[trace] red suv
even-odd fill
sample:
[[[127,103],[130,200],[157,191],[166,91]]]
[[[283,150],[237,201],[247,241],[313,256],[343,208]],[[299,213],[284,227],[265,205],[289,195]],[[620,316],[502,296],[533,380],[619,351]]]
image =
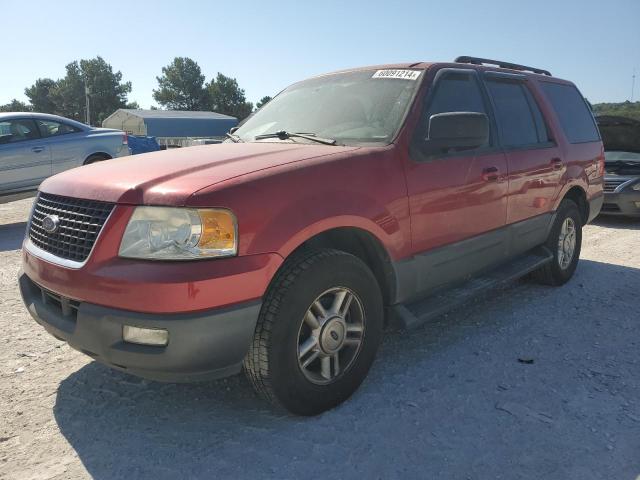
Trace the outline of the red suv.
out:
[[[224,144],[167,151],[91,165],[57,175],[43,182],[31,216],[24,245],[20,289],[29,312],[50,333],[104,364],[149,379],[184,382],[228,376],[245,370],[256,389],[269,400],[297,414],[314,415],[347,399],[365,378],[382,337],[385,322],[411,328],[484,289],[529,273],[548,285],[561,285],[572,277],[579,258],[582,227],[599,213],[603,199],[604,149],[589,106],[574,85],[537,68],[463,56],[452,63],[417,63],[366,67],[319,76],[288,87],[234,131]]]

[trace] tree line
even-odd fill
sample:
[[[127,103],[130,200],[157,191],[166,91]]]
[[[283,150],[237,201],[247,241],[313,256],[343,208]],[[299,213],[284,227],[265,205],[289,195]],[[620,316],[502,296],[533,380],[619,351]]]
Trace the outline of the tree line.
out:
[[[640,120],[640,101],[633,102],[629,101],[624,102],[616,103],[602,103],[593,105],[593,110],[596,115],[608,115],[625,117]]]
[[[139,109],[137,102],[128,102],[127,98],[132,89],[131,82],[124,82],[121,71],[114,72],[112,66],[98,55],[96,58],[71,62],[66,67],[66,74],[62,79],[38,78],[33,85],[25,89],[25,94],[30,103],[25,103],[15,99],[4,105],[0,105],[0,111],[32,111],[55,114],[81,121],[86,120],[86,95],[89,95],[90,113],[89,123],[93,125],[101,125],[103,120],[119,108]],[[206,110],[236,117],[241,121],[254,111],[254,104],[247,101],[244,90],[239,87],[236,79],[220,73],[208,82],[196,62],[186,57],[176,57],[170,64],[162,68],[162,75],[156,77],[158,88],[153,90],[153,98],[163,108],[173,110]],[[256,110],[272,98],[267,96],[262,98],[255,106]]]

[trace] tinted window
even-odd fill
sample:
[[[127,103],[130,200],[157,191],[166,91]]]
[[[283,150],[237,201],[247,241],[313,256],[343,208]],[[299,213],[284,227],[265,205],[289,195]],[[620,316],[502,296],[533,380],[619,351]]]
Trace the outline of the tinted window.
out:
[[[433,96],[431,97],[429,106],[427,112],[427,119],[435,114],[449,112],[472,112],[487,113],[482,94],[475,75],[455,72],[447,72],[438,79]]]
[[[30,140],[39,138],[34,121],[26,119],[17,119],[15,120],[8,120],[0,121],[0,144],[12,143]]]
[[[536,101],[531,93],[528,88],[523,85],[523,90],[528,101],[535,122],[538,138],[538,142],[542,143],[546,143],[552,141],[548,131],[544,117]]]
[[[37,120],[38,127],[40,131],[41,136],[44,137],[63,135],[71,133],[79,132],[80,130],[75,127],[63,123],[47,120]]]
[[[600,137],[596,127],[590,110],[586,102],[580,93],[574,86],[547,82],[541,82],[542,89],[550,101],[558,117],[565,134],[570,143],[576,143],[598,141]]]
[[[422,138],[426,137],[429,130],[429,121],[433,115],[452,112],[474,112],[489,115],[480,85],[475,72],[470,70],[466,73],[458,71],[448,71],[444,70],[437,78],[432,90],[426,97],[427,104],[425,112],[416,131]]]
[[[531,145],[540,143],[540,138],[546,136],[546,131],[538,133],[539,128],[536,121],[534,111],[540,118],[542,117],[536,105],[530,102],[530,95],[525,86],[520,82],[496,80],[488,80],[487,86],[494,103],[496,117],[499,125],[503,145],[507,147],[515,147]]]

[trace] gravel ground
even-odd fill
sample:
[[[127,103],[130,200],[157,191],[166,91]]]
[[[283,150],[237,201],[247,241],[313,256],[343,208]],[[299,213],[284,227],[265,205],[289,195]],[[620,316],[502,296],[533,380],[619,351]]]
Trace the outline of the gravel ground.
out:
[[[20,244],[31,199],[0,206],[0,479],[98,478],[299,478],[594,479],[636,480],[640,473],[640,312],[640,221],[605,219],[585,228],[582,259],[574,279],[563,288],[545,288],[524,281],[457,310],[411,333],[389,333],[367,380],[351,401],[316,418],[294,418],[273,411],[255,395],[242,376],[205,384],[177,385],[148,382],[105,368],[46,334],[24,311],[16,284]]]

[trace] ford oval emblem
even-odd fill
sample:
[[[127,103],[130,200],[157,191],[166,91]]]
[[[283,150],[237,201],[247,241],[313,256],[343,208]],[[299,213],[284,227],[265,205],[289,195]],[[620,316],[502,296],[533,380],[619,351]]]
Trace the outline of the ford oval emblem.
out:
[[[43,218],[42,223],[42,227],[47,233],[52,234],[58,230],[60,222],[58,215],[48,215]]]

